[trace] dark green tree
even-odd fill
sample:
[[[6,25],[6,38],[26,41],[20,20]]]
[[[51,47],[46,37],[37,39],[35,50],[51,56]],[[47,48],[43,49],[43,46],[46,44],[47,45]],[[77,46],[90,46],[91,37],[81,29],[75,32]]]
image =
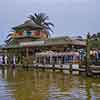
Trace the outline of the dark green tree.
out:
[[[30,15],[28,18],[31,20],[32,20],[33,23],[40,26],[41,27],[43,28],[40,29],[36,31],[42,31],[46,33],[47,33],[48,36],[50,36],[50,32],[52,32],[54,31],[50,28],[55,26],[54,25],[54,24],[48,21],[49,19],[48,15],[47,17],[46,14],[42,13],[35,13],[34,15]]]
[[[98,31],[97,36],[100,40],[100,32],[99,33]]]
[[[7,39],[5,41],[6,44],[8,45],[10,41],[12,41],[13,40],[12,35],[13,37],[13,33],[9,33],[7,36]]]

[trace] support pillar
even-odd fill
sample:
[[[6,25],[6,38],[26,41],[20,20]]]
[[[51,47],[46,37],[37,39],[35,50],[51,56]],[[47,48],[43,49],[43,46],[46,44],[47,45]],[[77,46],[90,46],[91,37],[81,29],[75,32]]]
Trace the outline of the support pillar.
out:
[[[26,66],[28,66],[29,60],[29,48],[26,48],[26,59],[25,63],[26,61]]]
[[[26,57],[29,57],[29,48],[26,48]]]

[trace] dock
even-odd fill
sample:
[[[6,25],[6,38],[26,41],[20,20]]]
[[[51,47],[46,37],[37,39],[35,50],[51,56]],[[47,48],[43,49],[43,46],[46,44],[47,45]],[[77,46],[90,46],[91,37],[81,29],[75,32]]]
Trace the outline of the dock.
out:
[[[44,64],[46,65],[40,64],[30,64],[26,65],[22,64],[16,64],[16,66],[15,64],[16,68],[29,69],[33,70],[34,69],[50,70],[57,71],[55,70],[64,71],[69,71],[70,75],[71,74],[74,72],[78,72],[79,74],[83,73],[86,74],[86,66],[79,66],[78,64],[74,65],[76,64],[70,65],[71,64],[65,65],[56,65]],[[89,68],[89,75],[94,76],[100,76],[100,66],[91,65]],[[11,68],[12,65],[10,64],[4,64],[0,65],[1,70],[2,69],[7,68]]]

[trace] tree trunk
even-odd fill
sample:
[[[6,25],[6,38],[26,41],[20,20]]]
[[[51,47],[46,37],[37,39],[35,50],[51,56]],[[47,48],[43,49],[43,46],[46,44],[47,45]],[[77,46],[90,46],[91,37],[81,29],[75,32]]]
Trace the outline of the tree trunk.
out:
[[[90,63],[90,50],[89,39],[90,37],[88,32],[86,42],[86,74],[88,75],[90,71],[89,69]]]

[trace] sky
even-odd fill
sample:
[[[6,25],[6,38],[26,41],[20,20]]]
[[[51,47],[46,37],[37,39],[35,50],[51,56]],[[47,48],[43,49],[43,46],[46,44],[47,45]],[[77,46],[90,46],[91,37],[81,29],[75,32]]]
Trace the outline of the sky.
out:
[[[0,4],[0,43],[4,43],[3,42],[6,38],[6,37],[9,33],[11,29],[11,27],[21,24],[26,20],[27,20],[29,15],[32,14],[34,14],[36,12],[42,12],[49,16],[50,21],[55,25],[55,28],[53,28],[54,32],[54,33],[50,34],[53,36],[51,37],[58,36],[68,36],[66,35],[72,36],[76,35],[75,36],[79,35],[84,36],[88,33],[87,32],[95,33],[93,32],[100,32],[100,8],[99,3],[100,5],[100,0],[0,0],[1,1]]]

